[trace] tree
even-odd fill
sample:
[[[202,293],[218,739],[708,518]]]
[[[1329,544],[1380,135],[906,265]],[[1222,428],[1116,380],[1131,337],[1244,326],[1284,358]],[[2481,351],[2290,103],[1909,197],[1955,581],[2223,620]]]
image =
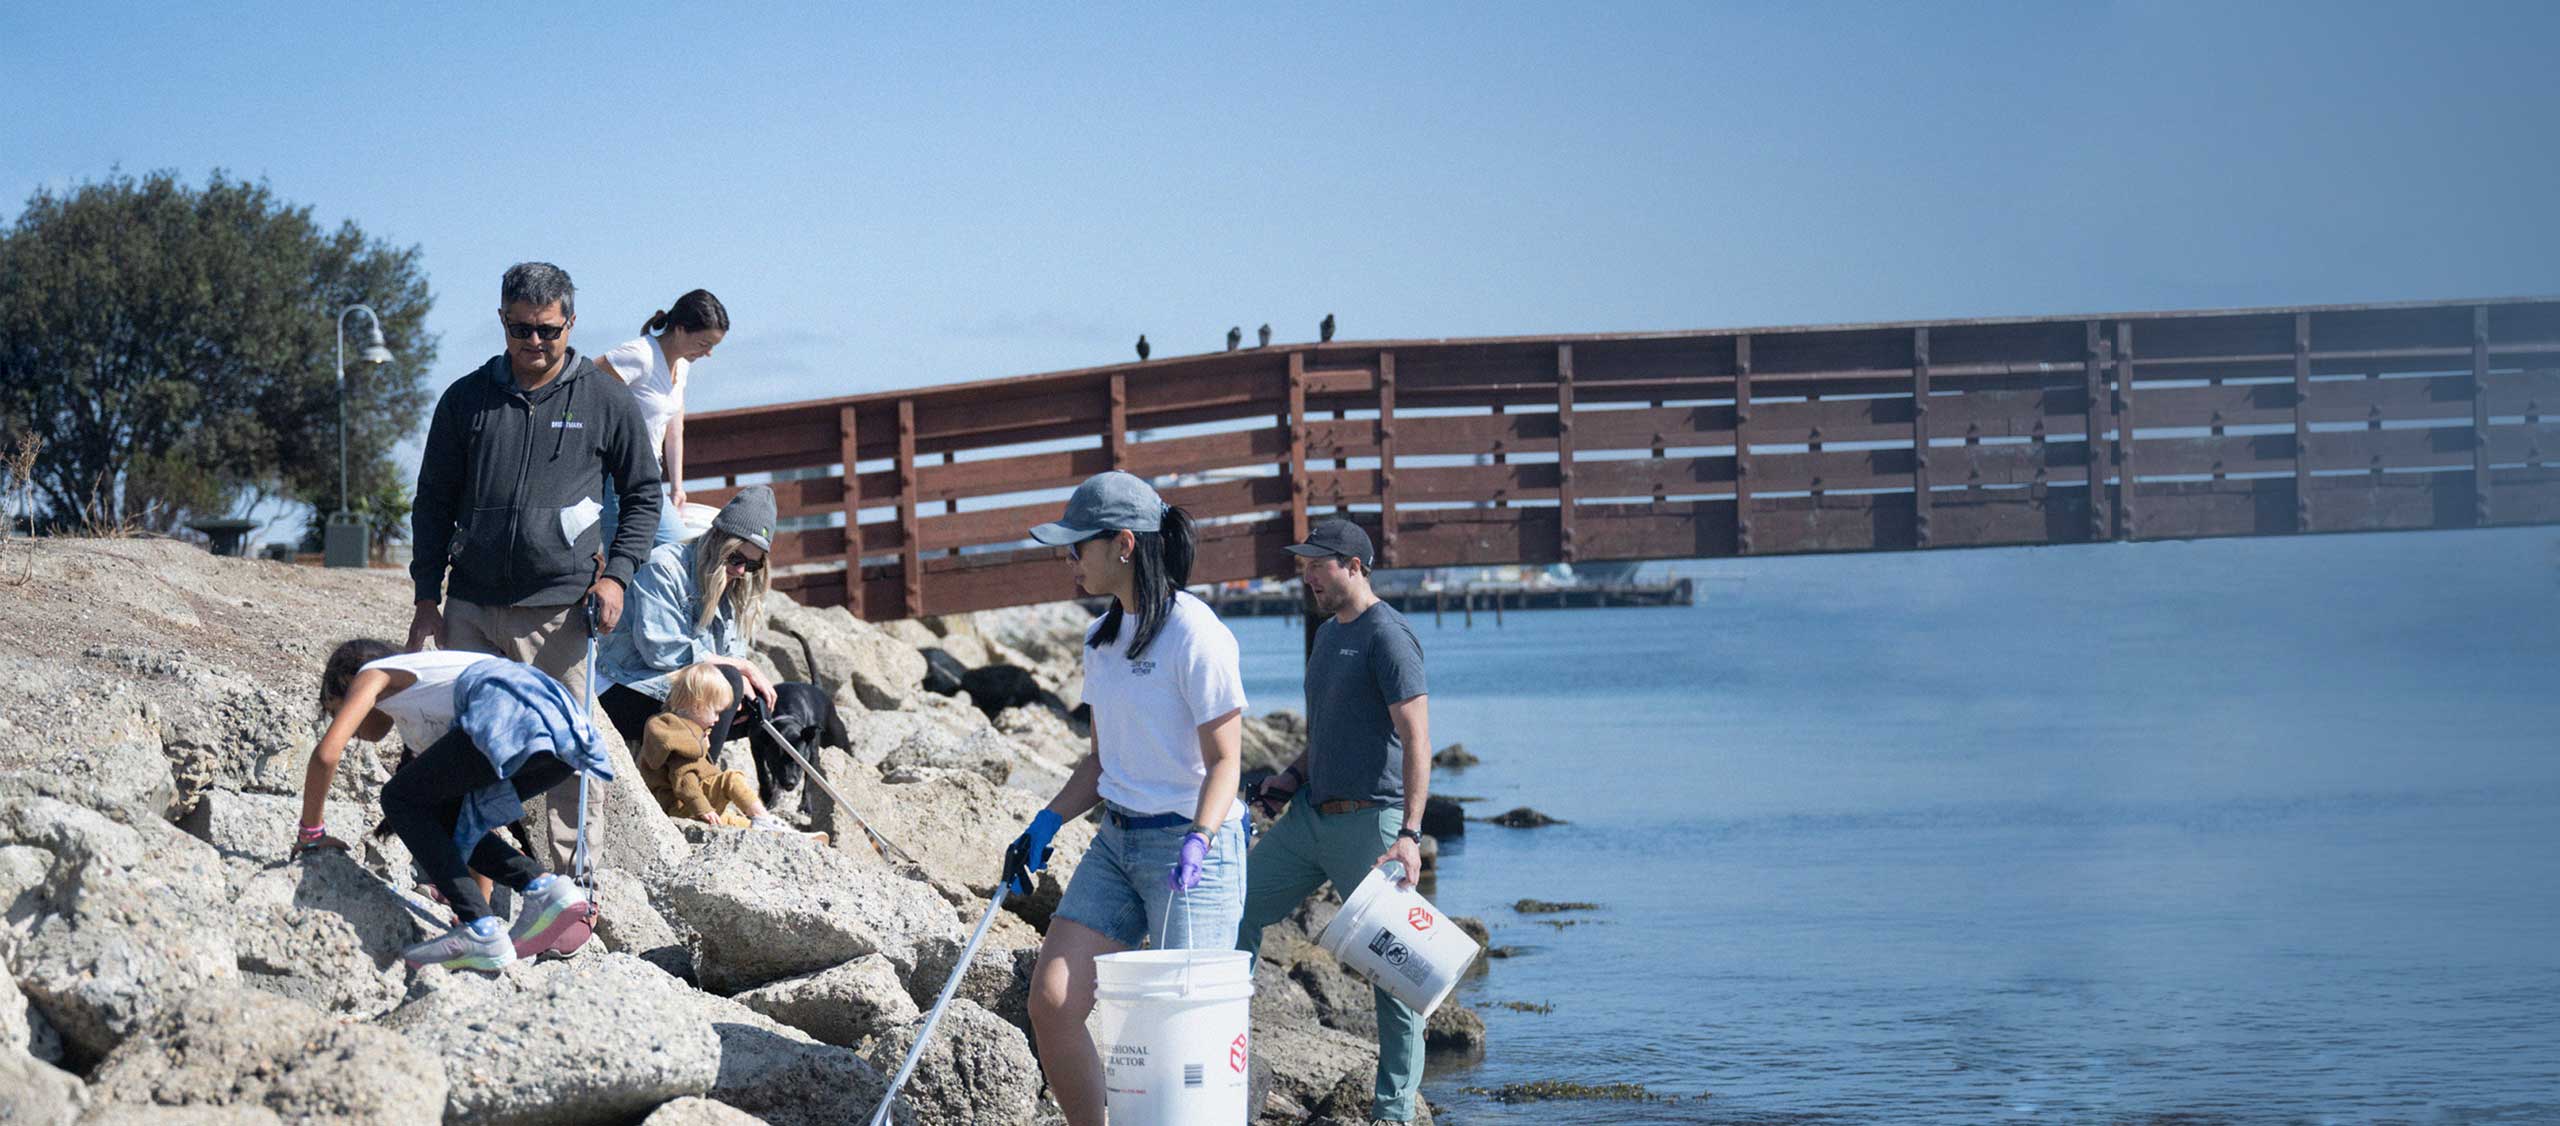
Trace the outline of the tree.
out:
[[[156,529],[282,497],[331,511],[338,504],[338,404],[334,315],[359,301],[376,309],[395,359],[379,367],[352,365],[347,380],[348,451],[358,497],[399,478],[388,452],[419,425],[437,342],[422,326],[432,302],[416,247],[395,248],[369,238],[351,221],[328,233],[314,223],[310,208],[281,203],[264,184],[235,180],[216,170],[198,190],[161,171],[138,179],[121,173],[59,193],[40,188],[0,239],[0,446],[28,431],[45,443],[34,483],[47,523],[133,523]],[[361,315],[349,329],[361,341]]]

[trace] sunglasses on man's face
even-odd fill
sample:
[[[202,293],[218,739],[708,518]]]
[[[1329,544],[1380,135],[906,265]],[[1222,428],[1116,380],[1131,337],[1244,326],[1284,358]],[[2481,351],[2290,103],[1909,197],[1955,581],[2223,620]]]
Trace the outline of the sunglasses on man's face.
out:
[[[726,558],[725,562],[727,566],[738,568],[750,574],[762,571],[766,564],[766,560],[762,558],[749,559],[740,553],[731,553]]]
[[[554,324],[540,324],[508,321],[505,326],[507,333],[512,339],[523,340],[538,337],[545,342],[554,341],[560,338],[569,327],[566,323]]]

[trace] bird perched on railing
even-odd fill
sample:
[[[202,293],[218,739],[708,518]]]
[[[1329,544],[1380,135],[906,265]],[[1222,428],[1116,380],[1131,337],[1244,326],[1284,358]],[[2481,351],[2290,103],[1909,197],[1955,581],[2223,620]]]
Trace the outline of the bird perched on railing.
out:
[[[1327,313],[1320,323],[1320,342],[1329,342],[1335,337],[1336,325],[1334,314]]]
[[[1230,352],[1238,350],[1241,344],[1242,332],[1240,326],[1231,326],[1226,336],[1226,350]]]
[[[1271,341],[1272,327],[1266,322],[1258,329],[1258,342],[1257,347],[1268,347]]]
[[[1150,357],[1151,348],[1143,332],[1136,341],[1135,349],[1138,358],[1142,363]]]

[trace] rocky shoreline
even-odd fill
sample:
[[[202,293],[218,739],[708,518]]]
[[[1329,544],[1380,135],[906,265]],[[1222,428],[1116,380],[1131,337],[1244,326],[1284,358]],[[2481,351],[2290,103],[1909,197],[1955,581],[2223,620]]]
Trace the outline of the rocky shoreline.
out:
[[[356,744],[342,766],[327,820],[356,850],[288,860],[303,765],[313,740],[319,660],[347,636],[399,637],[408,616],[406,577],[213,557],[170,540],[10,540],[13,585],[0,588],[0,977],[0,1122],[831,1123],[867,1119],[992,892],[1002,849],[1082,755],[1077,644],[1086,615],[1071,603],[876,625],[775,597],[756,656],[778,678],[814,682],[834,695],[853,745],[821,751],[817,764],[853,811],[805,784],[778,811],[830,836],[833,846],[678,824],[657,812],[609,727],[599,723],[620,770],[602,824],[599,940],[573,958],[517,965],[495,975],[406,970],[397,953],[444,918],[408,885],[409,860],[395,838],[368,836],[396,746]],[[901,1100],[900,1123],[1055,1123],[1029,1044],[1028,975],[1041,932],[1093,830],[1082,821],[1062,830],[1049,872],[995,921]],[[1264,1125],[1363,1121],[1374,1051],[1370,989],[1312,941],[1335,906],[1321,897],[1269,932],[1255,975],[1253,1089]],[[1303,745],[1303,725],[1284,712],[1248,723],[1247,769],[1278,766]],[[1444,1005],[1430,1025],[1434,1051],[1480,1052],[1483,1022],[1464,1005]],[[894,862],[867,844],[854,813],[914,858]]]

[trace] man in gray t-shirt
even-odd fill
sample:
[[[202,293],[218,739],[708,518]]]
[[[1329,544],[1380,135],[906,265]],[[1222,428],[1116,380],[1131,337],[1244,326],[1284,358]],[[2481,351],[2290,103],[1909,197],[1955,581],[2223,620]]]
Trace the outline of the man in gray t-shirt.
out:
[[[1346,896],[1373,868],[1392,859],[1403,864],[1402,886],[1411,888],[1420,869],[1419,833],[1429,782],[1428,703],[1421,645],[1401,614],[1377,598],[1369,583],[1375,556],[1368,535],[1350,521],[1335,519],[1318,526],[1305,542],[1286,549],[1300,557],[1302,580],[1327,618],[1316,631],[1305,674],[1309,738],[1307,751],[1258,790],[1256,804],[1286,809],[1251,848],[1238,948],[1258,953],[1264,927],[1287,915],[1328,879]],[[1423,1021],[1384,989],[1377,989],[1379,1056],[1371,1117],[1392,1123],[1411,1120],[1423,1067]]]

